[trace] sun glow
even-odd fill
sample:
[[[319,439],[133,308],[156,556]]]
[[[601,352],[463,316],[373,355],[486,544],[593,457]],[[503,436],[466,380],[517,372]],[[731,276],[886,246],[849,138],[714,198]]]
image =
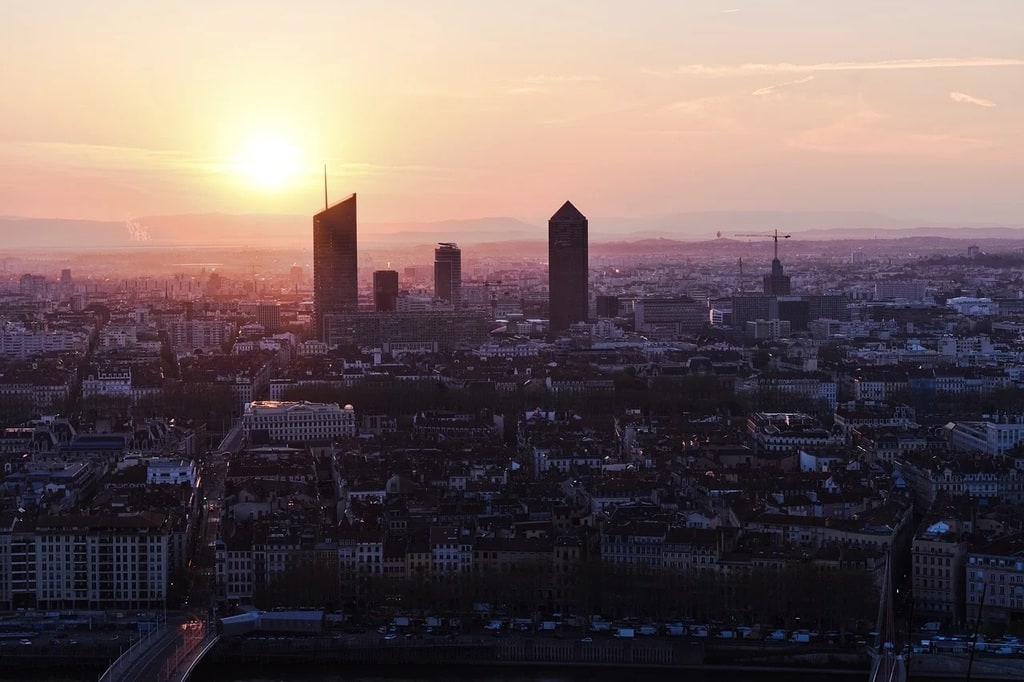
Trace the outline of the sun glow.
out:
[[[300,153],[297,146],[282,138],[264,137],[250,140],[237,158],[235,165],[236,170],[252,184],[264,188],[281,188],[292,182],[299,173],[301,165]]]

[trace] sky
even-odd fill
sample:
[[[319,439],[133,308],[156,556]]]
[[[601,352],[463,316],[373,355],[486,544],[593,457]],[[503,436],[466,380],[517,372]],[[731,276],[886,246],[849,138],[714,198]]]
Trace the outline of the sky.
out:
[[[544,220],[568,197],[588,216],[642,216],[694,211],[868,211],[935,224],[993,223],[1024,225],[1024,0],[518,0],[510,2],[479,0],[174,0],[5,0],[0,23],[0,215],[124,220],[133,216],[206,212],[310,214],[322,207],[325,163],[332,200],[358,191],[361,221],[394,222],[506,216]]]

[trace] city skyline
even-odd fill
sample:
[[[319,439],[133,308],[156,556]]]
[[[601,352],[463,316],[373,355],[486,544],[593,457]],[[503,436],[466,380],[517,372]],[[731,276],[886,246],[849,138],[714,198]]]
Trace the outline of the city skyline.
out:
[[[18,70],[8,75],[0,121],[0,214],[124,221],[127,217],[189,213],[266,213],[306,215],[319,204],[324,162],[332,185],[360,192],[367,223],[429,221],[503,215],[541,224],[542,208],[571,195],[595,216],[639,216],[698,211],[865,211],[936,224],[990,223],[1024,225],[1024,204],[1017,194],[1024,139],[1016,125],[1024,100],[1020,86],[1024,62],[1018,30],[1024,7],[1007,0],[982,2],[816,3],[807,1],[648,3],[638,10],[607,0],[586,11],[527,2],[501,8],[454,1],[427,8],[400,2],[354,11],[327,3],[219,3],[217,7],[150,8],[113,2],[95,6],[53,0],[9,7],[0,34]]]

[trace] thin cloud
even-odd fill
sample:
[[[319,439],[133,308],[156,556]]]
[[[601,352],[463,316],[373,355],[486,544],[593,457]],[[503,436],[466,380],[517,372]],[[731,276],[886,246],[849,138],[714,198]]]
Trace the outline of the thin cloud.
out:
[[[872,61],[856,61],[828,62],[809,64],[785,63],[751,63],[735,65],[716,65],[694,64],[680,66],[674,72],[678,74],[711,77],[722,77],[767,74],[836,72],[845,71],[863,71],[940,69],[1024,66],[1024,59],[1002,58],[928,58],[924,59],[907,59]]]
[[[188,175],[229,174],[240,172],[238,159],[214,156],[202,156],[180,151],[79,143],[43,142],[0,142],[0,157],[26,166],[58,165],[74,172],[106,175],[123,173],[134,174],[142,173],[163,175],[172,174]],[[443,175],[455,173],[457,169],[437,166],[365,163],[361,162],[338,162],[327,160],[331,173],[352,177],[363,177],[405,175]],[[305,172],[319,174],[319,164]]]
[[[810,75],[803,78],[797,79],[757,89],[750,94],[756,97],[766,97],[774,94],[780,89],[786,88],[806,83],[815,80],[815,75]]]
[[[798,132],[786,140],[788,144],[799,149],[846,156],[936,157],[943,158],[972,152],[992,146],[990,140],[937,132],[908,132],[887,127],[883,115],[871,110],[861,110],[842,117],[827,125]]]
[[[524,81],[532,85],[564,84],[565,83],[579,83],[598,82],[600,78],[592,75],[562,74],[540,74],[527,77]]]
[[[957,91],[953,91],[949,93],[949,98],[955,102],[974,105],[982,107],[989,108],[997,106],[995,102],[991,100],[976,97]]]
[[[680,100],[663,105],[659,110],[665,112],[676,112],[684,114],[707,114],[711,108],[732,101],[732,98],[725,96],[709,96],[684,100]]]
[[[45,160],[79,170],[88,169],[150,171],[173,172],[192,172],[209,170],[216,164],[216,160],[179,151],[81,143],[43,142],[12,142],[3,145],[5,152],[24,161]]]
[[[742,10],[738,8],[734,8],[732,9],[728,9],[722,10],[721,14],[729,14],[738,13]]]

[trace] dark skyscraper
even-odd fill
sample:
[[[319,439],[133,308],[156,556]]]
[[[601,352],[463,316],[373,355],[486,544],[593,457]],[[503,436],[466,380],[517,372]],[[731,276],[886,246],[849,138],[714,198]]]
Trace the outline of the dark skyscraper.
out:
[[[324,339],[324,316],[333,313],[358,310],[357,231],[356,194],[351,195],[314,216],[313,223],[314,335],[319,339]]]
[[[439,299],[449,301],[455,309],[461,308],[462,298],[461,286],[462,282],[461,273],[461,252],[455,243],[440,243],[435,250],[434,277],[434,296]]]
[[[763,288],[765,296],[788,296],[791,292],[791,280],[790,276],[784,274],[783,267],[779,258],[778,252],[779,248],[779,238],[787,239],[790,235],[779,235],[776,229],[774,236],[774,256],[771,265],[771,272],[763,276]]]
[[[780,260],[777,257],[773,259],[770,273],[763,276],[763,284],[764,294],[768,296],[788,296],[791,292],[791,277],[784,274],[783,267]]]
[[[567,201],[549,220],[549,293],[550,329],[552,333],[565,331],[571,323],[588,320],[588,220],[571,202]]]
[[[610,295],[598,295],[596,298],[596,316],[599,318],[613,318],[619,316],[619,300],[618,296]]]
[[[383,270],[373,272],[373,290],[375,309],[378,312],[391,312],[395,311],[399,289],[399,277],[397,271],[389,270]]]

